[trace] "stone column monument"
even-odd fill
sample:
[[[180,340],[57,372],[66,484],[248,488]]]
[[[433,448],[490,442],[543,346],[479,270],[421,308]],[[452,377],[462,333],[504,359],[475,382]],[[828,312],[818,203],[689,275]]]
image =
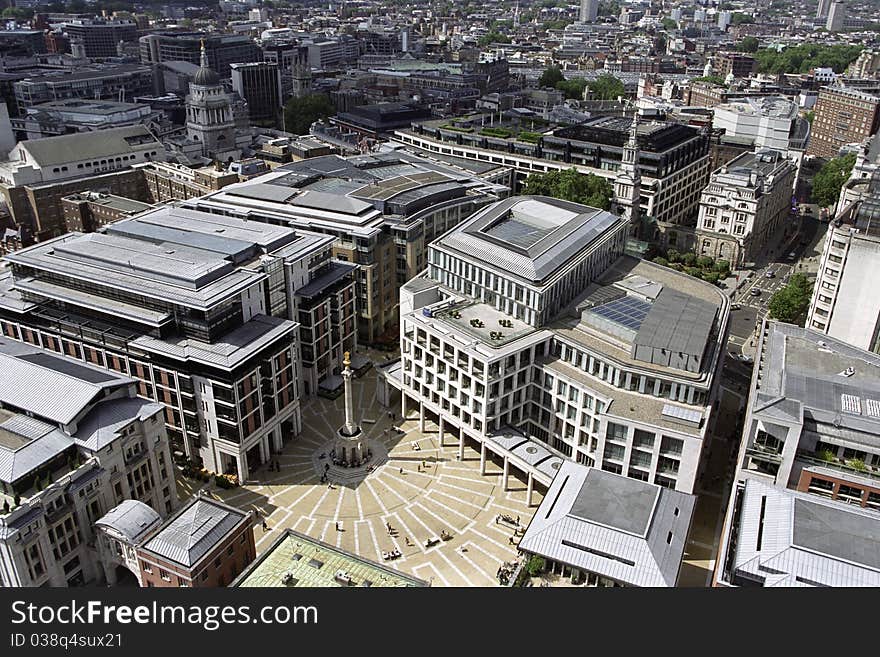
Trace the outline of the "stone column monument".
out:
[[[335,444],[334,462],[349,467],[358,467],[367,462],[372,456],[369,449],[365,447],[362,441],[362,429],[354,419],[353,401],[351,380],[352,376],[350,356],[350,352],[345,352],[343,363],[344,368],[342,374],[344,385],[345,419],[344,425],[337,432]]]

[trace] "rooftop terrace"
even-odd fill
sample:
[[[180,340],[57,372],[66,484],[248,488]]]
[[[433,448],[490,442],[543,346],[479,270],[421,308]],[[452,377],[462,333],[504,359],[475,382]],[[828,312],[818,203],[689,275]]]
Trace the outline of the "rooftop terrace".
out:
[[[427,586],[426,582],[389,568],[295,531],[288,529],[252,564],[245,570],[232,585],[239,587],[291,587],[302,588],[325,587],[416,587]]]

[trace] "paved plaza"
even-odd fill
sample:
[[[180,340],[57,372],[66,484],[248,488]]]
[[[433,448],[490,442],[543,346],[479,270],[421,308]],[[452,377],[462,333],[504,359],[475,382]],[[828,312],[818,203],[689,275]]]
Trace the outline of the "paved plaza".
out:
[[[375,399],[377,374],[372,370],[353,382],[356,414],[368,439],[382,444],[387,450],[387,459],[363,478],[331,486],[320,483],[319,456],[344,420],[343,396],[333,401],[315,397],[303,402],[303,432],[285,445],[283,453],[277,457],[282,471],[272,471],[265,465],[252,474],[252,480],[236,490],[212,490],[213,495],[243,509],[256,509],[266,521],[269,529],[255,528],[258,555],[270,546],[280,531],[289,528],[430,582],[434,586],[496,586],[498,567],[517,558],[513,528],[495,522],[499,513],[519,519],[525,529],[541,500],[541,490],[536,487],[531,508],[526,507],[526,482],[511,475],[507,492],[502,490],[502,463],[487,460],[486,476],[479,475],[480,456],[474,445],[466,444],[463,460],[458,460],[458,436],[447,433],[441,448],[438,427],[429,421],[420,433],[417,419],[400,420],[400,401],[391,409],[382,408]],[[444,530],[452,537],[427,547],[426,540],[439,537]],[[381,554],[398,549],[402,556],[387,562]],[[385,523],[391,524],[393,531],[390,536]]]

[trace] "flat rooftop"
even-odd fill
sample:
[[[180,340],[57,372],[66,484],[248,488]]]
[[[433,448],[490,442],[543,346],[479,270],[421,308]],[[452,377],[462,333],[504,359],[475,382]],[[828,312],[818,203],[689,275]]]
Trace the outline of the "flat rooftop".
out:
[[[646,537],[652,515],[660,493],[660,488],[628,477],[622,477],[601,470],[591,469],[572,503],[569,515],[585,521],[592,522],[637,536]]]
[[[832,434],[844,434],[853,440],[877,442],[880,434],[880,355],[857,348],[813,330],[776,322],[768,322],[769,332],[760,355],[761,374],[752,403],[755,412],[763,412],[791,401],[791,410],[799,415],[793,419],[800,421],[800,409],[818,424],[826,425],[821,429]]]
[[[465,196],[472,187],[485,188],[488,184],[467,171],[396,150],[351,157],[327,155],[282,165],[271,172],[242,183],[231,185],[205,198],[205,202],[226,203],[289,215],[291,220],[338,229],[340,223],[355,229],[379,226],[385,217],[398,214],[410,216],[438,202]]]
[[[555,272],[567,265],[570,259],[615,228],[622,219],[600,209],[543,196],[518,196],[499,201],[479,210],[470,218],[434,242],[436,248],[452,250],[469,259],[482,261],[481,265],[503,271],[506,276],[513,275],[529,283],[540,285]]]
[[[300,588],[331,587],[418,587],[427,586],[426,582],[292,530],[288,529],[240,575],[232,585],[238,587],[277,587]]]
[[[289,227],[169,206],[164,206],[127,219],[114,222],[98,233],[72,233],[8,254],[6,259],[16,264],[92,282],[98,287],[112,285],[133,294],[155,298],[167,303],[206,309],[266,277],[262,272],[246,268],[263,254],[283,251],[285,255],[318,247],[327,240],[326,236],[295,230]],[[66,301],[75,305],[83,301],[74,289]]]
[[[473,337],[494,348],[503,346],[536,331],[534,327],[499,310],[490,304],[467,301],[446,308],[433,315],[468,336]]]
[[[658,372],[694,381],[708,381],[714,370],[712,364],[720,348],[717,338],[727,318],[729,303],[717,287],[671,269],[629,256],[622,256],[607,269],[604,274],[551,323],[546,328],[591,349],[598,349],[628,367]],[[673,352],[681,357],[668,358]]]

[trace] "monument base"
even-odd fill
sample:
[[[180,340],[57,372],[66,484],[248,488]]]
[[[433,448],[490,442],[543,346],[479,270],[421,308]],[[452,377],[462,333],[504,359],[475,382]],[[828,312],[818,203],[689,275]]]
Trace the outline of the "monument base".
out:
[[[372,458],[372,450],[362,440],[363,432],[359,431],[354,436],[348,436],[341,428],[337,433],[333,448],[330,453],[330,460],[334,465],[344,467],[360,467],[368,463]]]

